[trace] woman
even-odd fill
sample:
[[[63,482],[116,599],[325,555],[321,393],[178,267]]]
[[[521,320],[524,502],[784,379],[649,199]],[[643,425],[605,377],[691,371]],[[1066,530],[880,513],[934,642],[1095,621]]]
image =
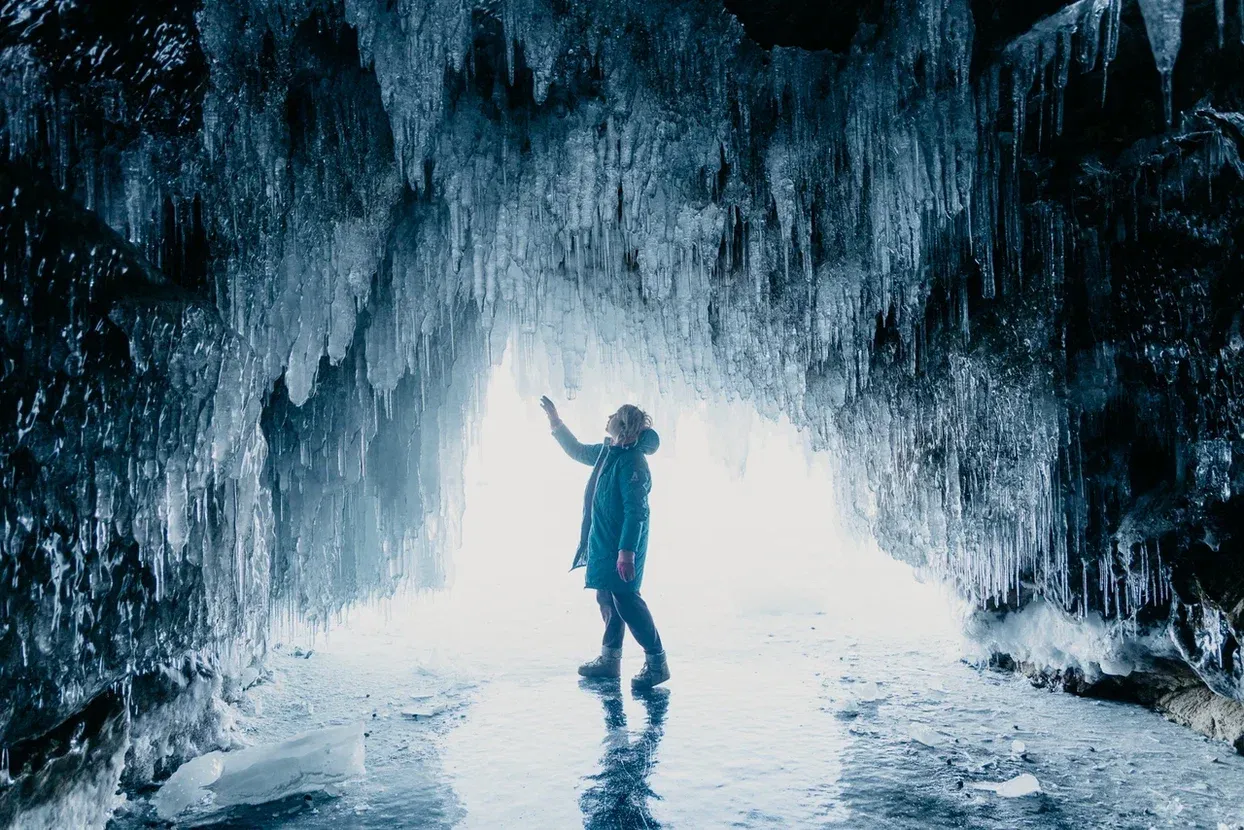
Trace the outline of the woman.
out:
[[[632,688],[643,691],[669,679],[670,675],[663,646],[649,610],[639,592],[646,558],[651,478],[645,455],[653,454],[660,444],[648,415],[634,405],[625,404],[609,417],[605,429],[608,436],[602,444],[581,444],[561,420],[552,401],[547,396],[540,399],[555,438],[570,457],[593,468],[585,494],[580,540],[572,568],[586,566],[586,588],[595,589],[605,627],[600,657],[579,667],[579,674],[589,678],[619,678],[621,669],[621,650],[626,626],[646,653],[645,668],[632,679]]]

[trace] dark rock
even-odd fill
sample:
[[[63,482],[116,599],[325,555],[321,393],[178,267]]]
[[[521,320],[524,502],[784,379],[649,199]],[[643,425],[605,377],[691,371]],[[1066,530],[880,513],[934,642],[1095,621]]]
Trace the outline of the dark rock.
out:
[[[1055,687],[1070,693],[1103,699],[1137,703],[1156,710],[1169,720],[1191,728],[1213,740],[1227,742],[1240,751],[1244,737],[1244,703],[1209,690],[1188,665],[1168,660],[1155,660],[1146,669],[1124,677],[1107,677],[1089,683],[1080,672],[1057,672],[1029,664],[1020,664],[1020,670],[1038,687]],[[1066,682],[1070,676],[1076,677],[1075,682]],[[1097,752],[1090,745],[1089,752]]]

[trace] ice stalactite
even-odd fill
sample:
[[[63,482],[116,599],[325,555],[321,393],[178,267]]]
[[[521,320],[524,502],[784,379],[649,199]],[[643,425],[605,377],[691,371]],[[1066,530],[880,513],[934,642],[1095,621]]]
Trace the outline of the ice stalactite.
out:
[[[1172,75],[1181,44],[1184,0],[1138,0],[1145,24],[1155,63],[1162,80],[1166,124],[1170,124],[1172,119]],[[1218,10],[1220,37],[1221,42],[1222,16],[1220,5]]]
[[[1022,147],[1025,126],[1025,107],[1034,85],[1039,83],[1044,91],[1047,75],[1054,90],[1053,133],[1062,133],[1064,95],[1073,61],[1081,73],[1093,72],[1100,64],[1103,78],[1103,100],[1106,93],[1106,79],[1110,65],[1117,53],[1122,0],[1080,0],[1038,23],[1026,33],[1008,44],[1003,57],[1011,72],[1012,122],[1014,147]],[[1038,121],[1040,129],[1044,129],[1045,119],[1043,112]]]

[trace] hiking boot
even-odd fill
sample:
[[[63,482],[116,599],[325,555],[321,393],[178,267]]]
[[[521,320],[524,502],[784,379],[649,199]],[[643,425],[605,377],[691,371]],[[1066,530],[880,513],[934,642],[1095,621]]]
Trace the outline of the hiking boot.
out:
[[[669,679],[670,675],[665,652],[653,654],[646,654],[645,666],[643,670],[632,678],[632,689],[638,691],[647,690]]]
[[[601,655],[595,659],[580,666],[577,672],[582,676],[588,678],[602,678],[615,679],[620,678],[622,649],[616,648],[602,647]]]

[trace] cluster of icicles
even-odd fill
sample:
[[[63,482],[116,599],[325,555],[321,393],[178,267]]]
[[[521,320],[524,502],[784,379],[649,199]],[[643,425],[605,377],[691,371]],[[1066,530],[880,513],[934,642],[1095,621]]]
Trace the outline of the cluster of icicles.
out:
[[[980,601],[1008,596],[1028,577],[1065,605],[1137,608],[1162,587],[1147,570],[1116,598],[1117,585],[1073,584],[1058,457],[1066,442],[1048,380],[1035,375],[1003,388],[988,366],[965,354],[952,359],[951,381],[914,398],[868,392],[880,317],[908,344],[918,341],[932,274],[952,273],[965,253],[980,263],[986,297],[1006,290],[1025,250],[1025,220],[1012,172],[1018,167],[1033,87],[1053,87],[1039,129],[1062,130],[1061,95],[1072,71],[1107,66],[1116,53],[1121,0],[1080,0],[1040,23],[1005,50],[999,63],[972,79],[972,20],[967,0],[901,0],[875,38],[842,56],[756,48],[731,16],[696,4],[617,2],[582,3],[559,17],[545,0],[504,0],[477,7],[459,0],[344,0],[344,20],[357,36],[358,66],[310,82],[294,70],[312,13],[307,4],[252,0],[244,16],[226,4],[205,4],[197,21],[211,70],[197,155],[171,172],[155,139],[118,149],[124,163],[96,171],[85,161],[59,175],[107,184],[76,190],[87,207],[143,247],[158,236],[162,205],[201,192],[219,263],[217,303],[256,361],[254,381],[217,390],[216,411],[230,436],[257,436],[258,443],[224,472],[248,493],[273,485],[271,518],[293,546],[278,577],[289,612],[316,618],[408,577],[435,585],[463,508],[460,475],[468,435],[482,408],[480,381],[508,342],[549,358],[534,373],[575,391],[589,351],[625,350],[629,361],[705,395],[748,400],[765,416],[787,413],[840,458],[849,491],[895,553],[928,565]],[[180,552],[209,509],[200,471],[220,454],[209,440],[188,457],[118,483],[159,518],[166,548]],[[15,48],[1,56],[9,147],[15,153],[45,133],[31,127],[55,109],[30,54]],[[531,99],[514,119],[473,91],[475,15],[482,11],[501,20],[505,70],[493,84],[512,87],[529,72]],[[1138,0],[1166,89],[1179,45],[1183,0]],[[268,448],[258,430],[260,403],[279,379],[291,406],[284,444]],[[1061,215],[1045,219],[1043,280],[1061,282]],[[227,581],[256,571],[232,561],[203,564]],[[378,442],[409,460],[369,469]],[[285,121],[294,94],[304,105],[296,128]],[[917,379],[916,350],[908,348],[904,372]],[[963,240],[959,251],[930,243],[946,235]],[[259,61],[278,66],[261,85]],[[220,591],[230,603],[253,591]],[[971,330],[965,304],[957,322]]]

